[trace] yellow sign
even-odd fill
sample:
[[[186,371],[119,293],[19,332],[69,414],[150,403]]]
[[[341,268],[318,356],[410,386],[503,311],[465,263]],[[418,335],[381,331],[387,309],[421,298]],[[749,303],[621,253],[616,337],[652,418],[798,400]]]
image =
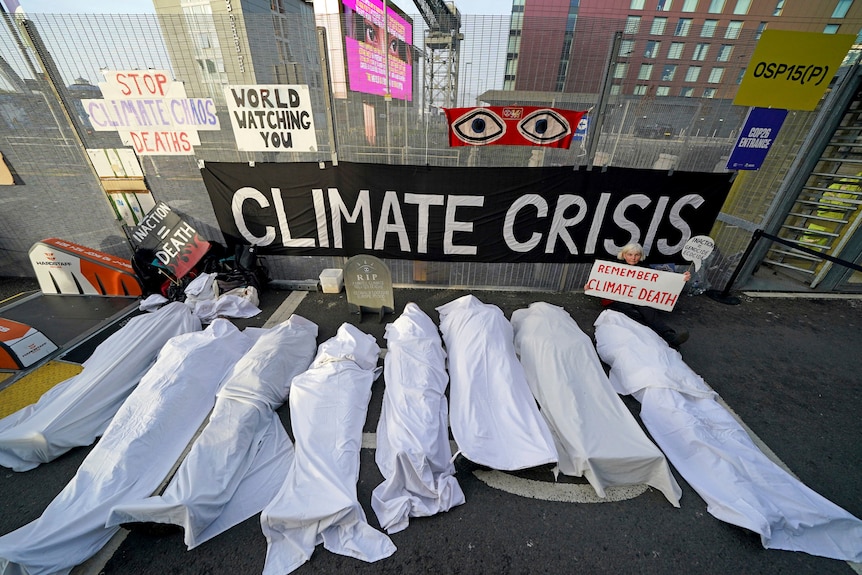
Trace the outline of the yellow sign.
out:
[[[767,29],[763,33],[754,51],[734,101],[735,105],[779,108],[799,110],[811,110],[815,108],[841,63],[855,40],[855,36]]]

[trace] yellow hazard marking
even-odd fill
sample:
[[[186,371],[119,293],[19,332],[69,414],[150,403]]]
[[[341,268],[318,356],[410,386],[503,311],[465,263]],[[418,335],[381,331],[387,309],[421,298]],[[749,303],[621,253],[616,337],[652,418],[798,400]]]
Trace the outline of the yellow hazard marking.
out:
[[[83,365],[64,361],[50,361],[27,374],[4,389],[0,391],[0,418],[5,417],[27,406],[37,402],[42,395],[56,385],[80,373],[83,369]]]
[[[12,301],[22,297],[34,293],[38,290],[34,290],[27,292],[22,292],[6,298],[0,301],[0,305],[5,304]]]

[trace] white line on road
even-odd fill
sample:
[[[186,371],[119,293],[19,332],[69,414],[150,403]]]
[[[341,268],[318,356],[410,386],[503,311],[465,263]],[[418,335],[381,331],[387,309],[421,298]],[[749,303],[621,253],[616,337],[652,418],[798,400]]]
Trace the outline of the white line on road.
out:
[[[614,486],[606,488],[606,498],[599,497],[592,486],[587,484],[562,483],[550,481],[540,481],[518,477],[498,470],[476,470],[472,473],[481,481],[490,487],[515,495],[536,499],[551,501],[577,503],[597,503],[621,501],[634,498],[647,491],[648,486],[644,485],[622,486]],[[362,448],[369,449],[376,449],[376,433],[363,433]],[[459,449],[455,441],[450,441],[452,453],[457,453]],[[549,476],[553,475],[549,470]]]
[[[303,299],[304,299],[308,292],[304,291],[292,291],[285,299],[272,315],[268,318],[263,327],[268,328],[272,327],[287,320],[294,312]]]
[[[98,575],[128,535],[129,531],[121,528],[98,553],[72,570],[70,575]],[[262,327],[271,328],[287,320],[308,293],[304,291],[292,291],[266,321]],[[156,494],[162,492],[187,454],[195,440],[207,423],[209,416],[204,421],[191,441],[168,475],[156,491]]]
[[[598,503],[622,501],[634,498],[647,491],[648,486],[642,484],[627,486],[611,486],[605,488],[606,498],[599,497],[591,485],[587,484],[559,483],[533,480],[519,477],[495,470],[475,470],[474,474],[478,479],[490,487],[502,490],[508,493],[529,498],[550,501],[576,503]]]

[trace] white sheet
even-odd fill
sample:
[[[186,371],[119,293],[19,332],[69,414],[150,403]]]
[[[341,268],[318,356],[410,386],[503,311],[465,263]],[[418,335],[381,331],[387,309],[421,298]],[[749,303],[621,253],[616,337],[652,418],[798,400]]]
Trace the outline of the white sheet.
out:
[[[560,471],[565,475],[586,477],[600,497],[605,497],[605,486],[646,484],[659,489],[674,506],[679,507],[681,489],[671,473],[664,455],[648,438],[610,384],[591,340],[563,308],[538,301],[525,309],[516,310],[512,316],[515,349],[525,370],[527,381],[556,440]]]
[[[545,421],[540,414],[514,350],[512,326],[497,306],[483,303],[473,295],[466,295],[437,308],[440,315],[440,327],[449,357],[450,393],[450,426],[460,452],[471,461],[497,470],[518,470],[556,462],[557,456],[553,438]]]
[[[714,392],[683,362],[681,356],[649,329],[617,312],[605,310],[596,321],[597,352],[611,367],[611,382],[620,390],[635,394],[642,402],[641,418],[655,440],[678,470],[707,503],[709,512],[718,519],[759,533],[764,547],[794,551],[848,561],[862,562],[862,521],[810,489],[765,456],[729,412],[716,401]]]
[[[292,572],[308,560],[317,544],[322,542],[328,551],[371,562],[390,556],[396,549],[388,536],[370,526],[358,501],[356,489],[359,472],[359,457],[363,429],[380,350],[374,337],[344,323],[335,336],[322,344],[308,371],[293,379],[289,400],[291,425],[296,443],[294,460],[278,494],[261,515],[261,525],[268,544],[263,575],[282,575]]]
[[[253,317],[260,313],[257,289],[251,286],[235,289],[220,295],[218,294],[217,273],[202,273],[192,280],[184,291],[186,298],[184,302],[203,323],[209,323],[218,317],[227,318],[248,318]]]
[[[386,327],[387,353],[384,359],[385,388],[381,413],[377,428],[376,462],[385,480],[373,490],[371,504],[381,526],[390,534],[404,530],[409,525],[409,518],[430,516],[464,503],[464,495],[456,479],[448,433],[448,406],[445,391],[449,381],[445,366],[446,357],[436,325],[415,303],[408,303],[400,316]]]
[[[181,303],[175,302],[153,313],[136,316],[97,347],[79,374],[56,385],[42,396],[38,401],[0,420],[0,465],[19,471],[31,470],[42,463],[51,461],[74,447],[89,445],[102,434],[116,412],[153,363],[160,349],[171,337],[201,329],[201,322]]]
[[[293,446],[275,410],[288,398],[291,380],[309,367],[316,350],[317,325],[301,316],[293,315],[286,321],[261,333],[253,347],[236,364],[219,392],[210,419],[162,495],[125,503],[112,509],[107,522],[107,527],[132,522],[151,522],[175,524],[184,528],[184,540],[189,550],[195,547],[259,512],[275,497],[294,458]]]
[[[239,331],[227,320],[219,319],[205,330],[175,337],[165,344],[154,366],[146,373],[137,387],[119,409],[101,439],[85,459],[74,477],[49,505],[38,519],[0,538],[0,575],[35,575],[64,574],[96,553],[120,528],[105,528],[109,511],[114,505],[151,495],[166,477],[212,408],[219,384],[235,363],[251,346],[253,339]]]

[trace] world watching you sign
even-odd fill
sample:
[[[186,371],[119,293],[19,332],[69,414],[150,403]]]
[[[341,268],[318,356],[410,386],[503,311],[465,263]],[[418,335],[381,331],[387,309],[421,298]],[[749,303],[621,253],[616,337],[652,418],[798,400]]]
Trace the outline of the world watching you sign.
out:
[[[225,97],[237,147],[240,151],[279,151],[312,152],[317,150],[317,144],[310,93],[307,85],[234,85],[225,87]]]

